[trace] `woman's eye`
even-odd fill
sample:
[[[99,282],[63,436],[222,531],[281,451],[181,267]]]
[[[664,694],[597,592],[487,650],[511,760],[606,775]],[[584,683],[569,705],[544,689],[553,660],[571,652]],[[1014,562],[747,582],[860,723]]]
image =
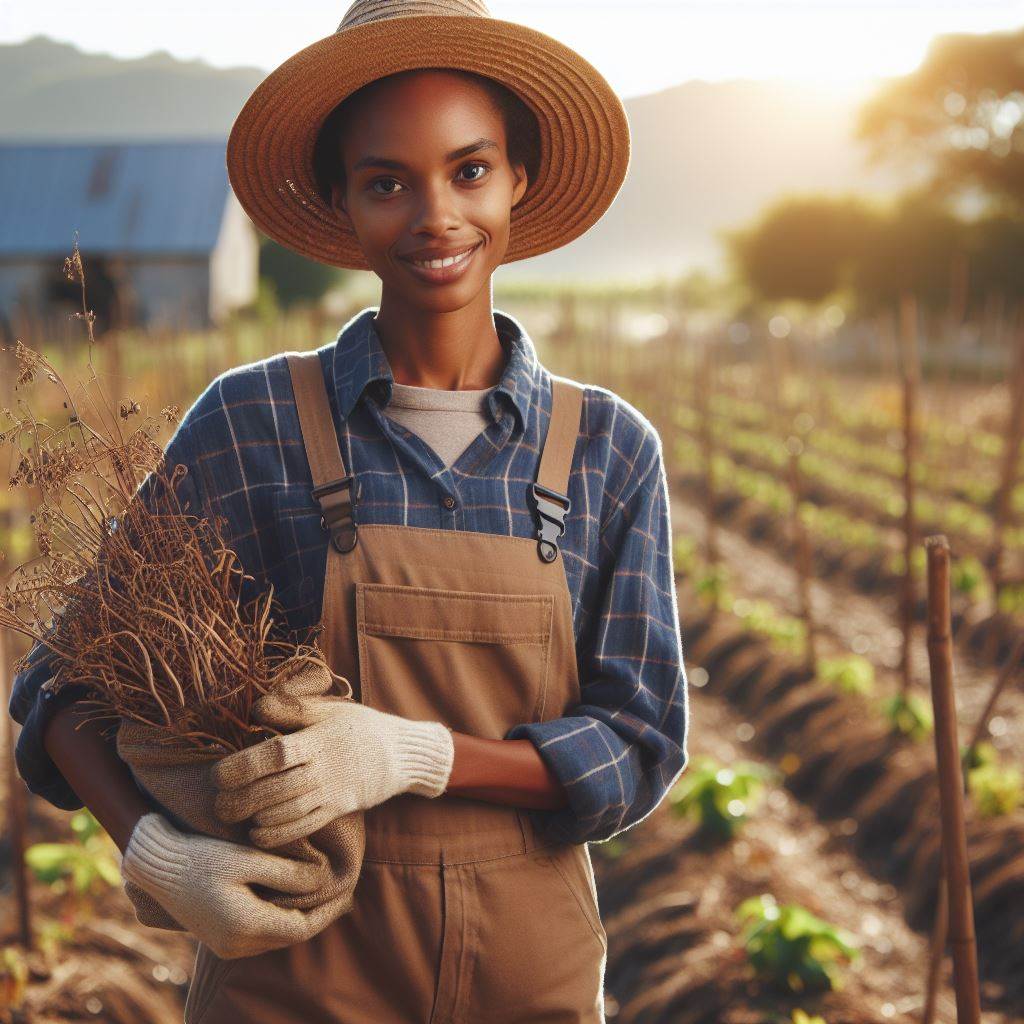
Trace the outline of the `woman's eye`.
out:
[[[390,182],[398,184],[395,178],[384,177],[375,179],[371,184],[371,189],[382,195],[390,195],[395,194],[394,191],[387,191],[381,192],[376,190],[376,186],[381,183],[386,183]]]
[[[466,165],[462,170],[465,170],[475,168],[481,168],[486,172],[490,169],[487,164],[479,162],[475,162]],[[484,175],[481,174],[467,180],[474,181],[480,180]]]
[[[398,194],[399,189],[379,189],[378,185],[385,185],[389,184],[400,185],[394,177],[380,177],[373,180],[370,184],[370,189],[378,195],[387,196]],[[463,180],[474,182],[482,179],[490,169],[488,164],[480,162],[473,162],[461,168],[460,173],[476,168],[484,172]]]

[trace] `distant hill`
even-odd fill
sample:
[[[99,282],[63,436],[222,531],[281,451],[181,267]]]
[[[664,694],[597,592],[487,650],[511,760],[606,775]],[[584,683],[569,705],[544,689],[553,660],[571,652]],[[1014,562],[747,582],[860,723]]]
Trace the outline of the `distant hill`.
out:
[[[785,192],[856,190],[875,193],[892,191],[906,181],[892,172],[869,172],[850,134],[855,110],[869,90],[839,90],[788,83],[740,80],[721,83],[693,81],[625,102],[634,142],[628,179],[606,216],[581,238],[559,250],[501,268],[502,278],[524,275],[609,277],[675,273],[698,264],[716,267],[722,257],[715,231],[745,223],[767,203]],[[161,138],[171,136],[226,137],[237,112],[266,72],[256,67],[218,69],[199,61],[185,62],[160,51],[132,61],[83,51],[38,35],[20,44],[0,45],[0,140]]]
[[[71,45],[36,36],[20,44],[0,45],[0,92],[6,99],[0,107],[0,139],[69,139],[151,138],[183,135],[226,137],[236,113],[266,72],[256,68],[217,69],[199,61],[183,62],[162,51],[138,59],[124,60],[101,54],[86,54]]]

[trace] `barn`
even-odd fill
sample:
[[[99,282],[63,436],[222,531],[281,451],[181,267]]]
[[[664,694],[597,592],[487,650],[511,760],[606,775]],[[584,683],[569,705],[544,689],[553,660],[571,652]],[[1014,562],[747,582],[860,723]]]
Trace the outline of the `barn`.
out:
[[[224,140],[185,139],[116,143],[58,142],[0,143],[0,334],[31,339],[82,327],[68,322],[68,310],[81,308],[81,291],[64,277],[63,266],[76,234],[85,269],[88,306],[96,313],[96,332],[124,326],[191,330],[221,323],[230,311],[254,300],[258,286],[258,233],[232,193],[227,178]]]

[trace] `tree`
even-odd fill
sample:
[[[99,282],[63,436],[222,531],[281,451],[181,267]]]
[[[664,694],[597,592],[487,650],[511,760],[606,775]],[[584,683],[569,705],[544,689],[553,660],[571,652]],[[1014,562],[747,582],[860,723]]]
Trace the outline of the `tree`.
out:
[[[932,188],[948,196],[973,186],[993,205],[1024,210],[1024,29],[983,35],[953,34],[936,37],[917,71],[893,80],[860,109],[856,131],[857,137],[870,145],[872,160],[906,158],[925,161],[930,168]]]
[[[903,293],[913,293],[925,307],[944,308],[950,298],[952,275],[957,272],[967,248],[968,227],[940,203],[928,188],[902,194],[885,215],[874,218],[855,246],[851,246],[850,282],[863,310],[892,307]]]
[[[723,233],[734,269],[760,299],[768,301],[792,299],[818,303],[843,285],[847,266],[866,245],[876,215],[865,202],[854,197],[842,198],[809,195],[787,197],[770,206],[752,227]]]
[[[287,308],[298,303],[315,303],[329,290],[342,282],[347,272],[343,269],[306,259],[266,237],[260,235],[259,275],[273,283],[273,293],[279,306]]]

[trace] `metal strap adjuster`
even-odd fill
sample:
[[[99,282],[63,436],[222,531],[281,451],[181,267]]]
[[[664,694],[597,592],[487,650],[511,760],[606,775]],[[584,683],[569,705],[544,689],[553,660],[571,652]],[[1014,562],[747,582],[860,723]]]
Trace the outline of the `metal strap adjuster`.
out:
[[[537,532],[538,540],[538,554],[544,562],[553,562],[558,554],[557,540],[565,531],[565,516],[570,511],[571,503],[568,496],[545,487],[537,483],[532,483],[531,489],[540,522]]]
[[[330,530],[332,543],[338,551],[344,553],[352,550],[357,542],[357,507],[362,485],[355,478],[353,473],[346,476],[312,488],[312,495],[322,509],[321,528]],[[349,492],[343,497],[335,499],[331,497],[343,491]]]

